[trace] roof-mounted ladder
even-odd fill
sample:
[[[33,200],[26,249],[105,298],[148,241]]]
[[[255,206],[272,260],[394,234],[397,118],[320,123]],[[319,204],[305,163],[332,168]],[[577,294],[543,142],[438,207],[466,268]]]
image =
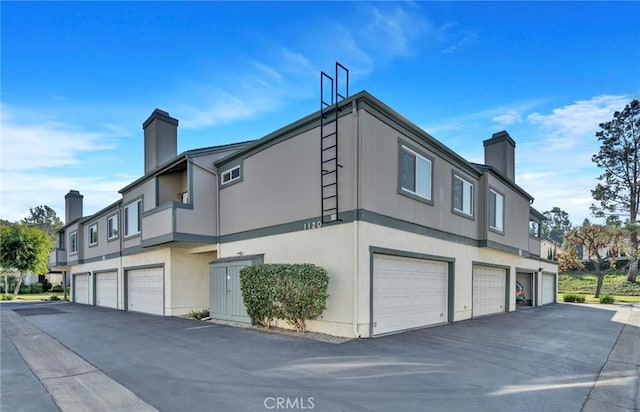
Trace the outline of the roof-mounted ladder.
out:
[[[338,130],[339,102],[349,97],[349,70],[336,61],[334,78],[322,71],[320,78],[320,112],[321,172],[321,216],[323,224],[340,221],[338,195],[339,169],[343,167],[339,162],[339,147]]]

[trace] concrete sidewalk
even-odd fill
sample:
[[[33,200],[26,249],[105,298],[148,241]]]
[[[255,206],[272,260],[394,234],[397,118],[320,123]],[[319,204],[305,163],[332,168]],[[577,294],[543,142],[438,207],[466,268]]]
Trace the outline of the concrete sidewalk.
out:
[[[106,412],[121,411],[156,411],[156,409],[147,404],[126,388],[110,378],[54,339],[13,311],[5,309],[2,313],[2,331],[49,394],[60,411],[102,411]],[[9,407],[13,410],[23,410],[31,408],[38,410],[50,410],[54,406],[39,394],[38,405],[33,405],[30,393],[25,393],[21,398],[26,408],[13,402],[11,406],[2,404],[2,409]],[[8,341],[3,339],[5,345]]]
[[[640,307],[636,305],[630,307],[629,311],[619,311],[613,320],[625,324],[607,361],[600,373],[597,380],[582,409],[583,412],[598,412],[602,411],[615,412],[640,411]]]

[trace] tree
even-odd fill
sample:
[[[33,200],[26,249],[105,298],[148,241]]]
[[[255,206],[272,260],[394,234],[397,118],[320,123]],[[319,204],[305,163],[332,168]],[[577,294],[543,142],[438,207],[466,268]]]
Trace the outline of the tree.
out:
[[[638,259],[640,252],[637,221],[640,202],[640,102],[635,98],[621,111],[616,111],[611,121],[599,124],[600,130],[595,134],[601,145],[598,153],[592,156],[592,160],[596,165],[605,171],[598,177],[599,182],[591,194],[598,203],[591,206],[592,213],[597,217],[604,217],[608,215],[621,214],[626,217],[625,225],[630,235],[630,261],[627,280],[635,283],[638,269]]]
[[[543,213],[547,220],[542,221],[542,225],[541,229],[543,238],[551,240],[557,244],[563,244],[563,237],[567,231],[571,228],[571,224],[568,213],[556,206],[550,210]]]
[[[18,295],[23,278],[26,273],[30,271],[36,274],[44,274],[48,272],[47,265],[51,248],[51,240],[47,234],[41,230],[24,224],[10,225],[4,224],[0,226],[0,267],[9,270],[14,270],[18,272],[18,279],[14,293],[14,297]]]
[[[578,246],[583,245],[584,253],[583,258],[593,263],[596,269],[597,283],[595,297],[598,298],[601,291],[604,275],[602,271],[603,266],[608,262],[611,267],[615,267],[616,260],[610,250],[614,250],[621,245],[623,238],[623,234],[621,229],[613,227],[595,224],[583,224],[582,226],[570,230],[565,236],[565,243],[566,251],[561,255],[560,259],[559,268],[561,271],[573,269],[584,269],[584,264],[578,257]]]
[[[46,205],[41,205],[34,208],[30,208],[30,216],[29,216],[22,220],[22,223],[39,229],[48,234],[51,239],[53,245],[58,246],[58,231],[63,227],[63,223],[52,208]]]

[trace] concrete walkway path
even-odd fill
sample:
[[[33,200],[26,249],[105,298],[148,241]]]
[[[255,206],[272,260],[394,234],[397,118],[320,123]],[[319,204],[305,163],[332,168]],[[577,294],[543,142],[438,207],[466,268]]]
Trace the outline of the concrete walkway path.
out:
[[[2,331],[50,395],[57,408],[62,411],[102,411],[106,412],[123,411],[156,411],[156,409],[147,404],[126,388],[110,378],[47,334],[11,310],[4,310],[2,314]],[[23,399],[25,406],[49,409],[53,406],[44,399],[41,405],[32,405],[31,393],[25,392]],[[12,410],[24,410],[21,405],[12,405]],[[9,405],[2,405],[3,410]]]
[[[628,311],[619,311],[613,320],[624,324],[613,349],[582,409],[583,412],[598,412],[602,411],[615,412],[640,411],[640,306],[631,306]]]

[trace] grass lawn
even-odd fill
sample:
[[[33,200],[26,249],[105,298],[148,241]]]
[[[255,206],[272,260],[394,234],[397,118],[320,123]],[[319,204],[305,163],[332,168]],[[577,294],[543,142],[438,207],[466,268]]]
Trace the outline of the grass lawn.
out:
[[[62,292],[56,292],[52,293],[48,292],[47,293],[37,294],[20,294],[14,299],[17,300],[22,300],[35,301],[48,300],[53,296],[57,296],[61,301],[64,297],[64,293]]]
[[[562,301],[562,295],[568,293],[585,295],[587,303],[600,302],[594,297],[597,280],[596,274],[581,272],[574,273],[560,273],[558,281],[558,301]],[[614,273],[609,273],[604,276],[601,295],[609,295],[613,296],[616,302],[640,303],[640,282],[630,283],[626,281],[626,274]]]

